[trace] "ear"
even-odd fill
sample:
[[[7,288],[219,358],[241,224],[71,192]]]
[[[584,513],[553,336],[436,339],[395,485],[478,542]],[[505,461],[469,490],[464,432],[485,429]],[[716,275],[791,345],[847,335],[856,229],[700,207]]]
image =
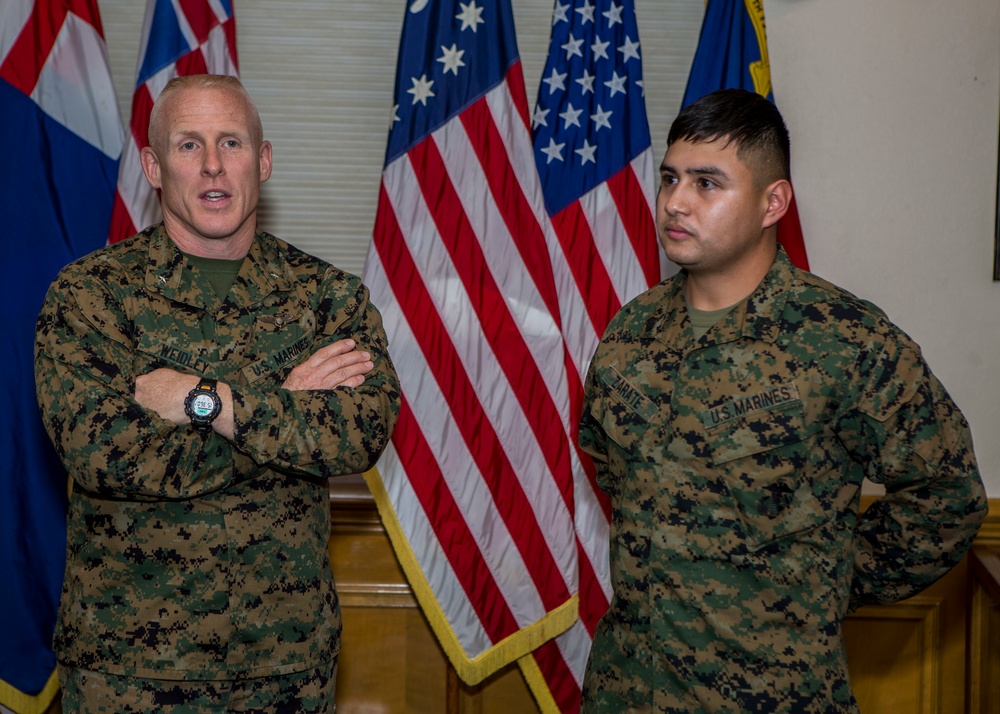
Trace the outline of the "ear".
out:
[[[152,188],[157,190],[161,188],[160,171],[160,166],[159,161],[155,153],[151,147],[147,146],[140,150],[140,156],[142,168],[148,182]]]
[[[259,154],[260,168],[260,180],[262,183],[268,180],[271,174],[272,168],[272,146],[270,142],[265,140],[261,145]]]
[[[766,229],[776,224],[778,221],[788,210],[792,201],[793,191],[789,181],[781,179],[771,184],[766,190],[767,202],[767,206],[762,225],[762,228]]]

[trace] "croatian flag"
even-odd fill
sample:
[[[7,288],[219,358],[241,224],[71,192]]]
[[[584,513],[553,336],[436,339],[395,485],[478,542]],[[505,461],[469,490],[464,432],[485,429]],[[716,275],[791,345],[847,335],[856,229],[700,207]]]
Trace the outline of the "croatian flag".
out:
[[[67,477],[44,431],[36,403],[33,372],[34,323],[50,282],[65,264],[105,244],[123,139],[121,119],[109,70],[97,0],[4,0],[0,7],[0,137],[5,168],[0,173],[0,272],[0,303],[3,307],[4,347],[0,355],[0,491],[0,571],[4,578],[0,599],[0,704],[19,712],[45,711],[58,690],[51,643],[64,568]]]
[[[168,81],[177,76],[200,74],[238,75],[235,20],[232,0],[147,0],[128,135],[122,158],[108,242],[118,242],[161,220],[161,213],[157,194],[148,184],[142,170],[140,152],[148,143],[148,121],[153,104]]]

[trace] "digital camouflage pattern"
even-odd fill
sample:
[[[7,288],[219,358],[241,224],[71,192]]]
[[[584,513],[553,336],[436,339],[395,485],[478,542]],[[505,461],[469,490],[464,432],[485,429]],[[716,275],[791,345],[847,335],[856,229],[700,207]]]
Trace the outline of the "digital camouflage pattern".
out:
[[[58,659],[65,665],[117,674],[167,679],[222,679],[299,672],[335,657],[339,651],[340,613],[327,553],[329,529],[328,477],[361,472],[373,465],[388,441],[399,407],[399,390],[380,316],[359,279],[260,231],[227,297],[221,301],[180,253],[160,225],[66,266],[51,286],[38,320],[36,343],[36,387],[45,425],[74,483],[68,513],[67,567],[54,643]],[[233,444],[212,431],[204,436],[188,425],[180,427],[139,406],[134,398],[136,377],[162,367],[214,378],[231,385],[236,426]],[[373,356],[374,368],[360,388],[293,392],[278,388],[293,367],[321,347],[348,336]]]
[[[585,680],[584,712],[626,712],[857,712],[849,681],[840,625],[847,612],[864,604],[892,602],[920,591],[956,564],[968,549],[988,507],[965,419],[923,360],[918,347],[874,306],[796,267],[781,253],[757,290],[696,341],[684,302],[684,272],[650,290],[623,308],[608,327],[588,373],[579,442],[596,460],[599,483],[614,505],[609,542],[614,599],[597,629]],[[885,486],[887,494],[862,515],[857,514],[863,477]]]
[[[233,680],[172,680],[129,677],[75,668],[59,667],[59,676],[62,687],[61,711],[76,714],[149,714],[166,711],[176,714],[208,714],[212,712],[225,712],[232,714],[330,714],[336,713],[335,690],[337,666],[328,662],[316,668],[284,675]]]

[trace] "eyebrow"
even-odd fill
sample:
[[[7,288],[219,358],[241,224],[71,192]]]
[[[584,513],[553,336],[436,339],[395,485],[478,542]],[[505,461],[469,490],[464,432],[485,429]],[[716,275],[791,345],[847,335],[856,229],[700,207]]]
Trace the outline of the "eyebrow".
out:
[[[724,178],[729,178],[727,174],[721,168],[711,165],[706,166],[696,166],[688,168],[683,172],[687,175],[702,176],[714,176]],[[675,175],[679,173],[671,166],[664,163],[660,165],[660,174],[667,172]]]
[[[173,137],[205,138],[206,134],[204,130],[197,128],[180,129],[170,132],[169,136]],[[245,130],[227,129],[215,133],[220,136],[230,136],[239,138],[250,137],[252,132]]]

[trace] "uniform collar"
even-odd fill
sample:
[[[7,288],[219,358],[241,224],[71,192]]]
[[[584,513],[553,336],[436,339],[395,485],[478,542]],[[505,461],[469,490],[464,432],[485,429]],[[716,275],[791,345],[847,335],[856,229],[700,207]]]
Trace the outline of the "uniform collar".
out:
[[[184,256],[167,234],[161,223],[144,231],[148,237],[148,260],[145,280],[148,289],[162,294],[169,299],[214,311],[225,305],[234,308],[259,302],[272,292],[290,290],[294,280],[293,272],[281,250],[277,239],[265,232],[260,231],[256,233],[249,252],[231,289],[225,303],[193,279],[192,271],[185,269],[186,263]]]
[[[684,295],[687,273],[683,270],[666,285],[667,290],[659,308],[651,315],[647,325],[649,333],[664,344],[676,346],[686,352],[690,349],[728,342],[743,338],[772,342],[777,339],[780,329],[780,320],[785,304],[789,288],[795,280],[794,268],[783,249],[779,246],[776,256],[767,273],[757,288],[699,340],[695,339]]]

